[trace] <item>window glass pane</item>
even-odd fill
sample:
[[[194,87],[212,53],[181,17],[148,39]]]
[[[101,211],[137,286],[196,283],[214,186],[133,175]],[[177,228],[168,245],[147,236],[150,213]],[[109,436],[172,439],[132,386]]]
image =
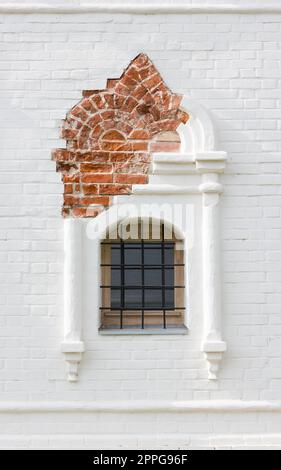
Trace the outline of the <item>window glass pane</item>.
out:
[[[116,265],[120,265],[121,261],[121,257],[120,253],[121,253],[120,249],[120,245],[118,244],[115,245],[117,246],[112,245],[111,248],[111,264]]]
[[[141,308],[142,304],[142,290],[140,289],[125,289],[124,294],[125,303],[125,307],[126,309],[135,308]]]
[[[142,285],[142,270],[140,269],[126,269],[125,267],[124,274],[124,285],[131,286],[136,286],[137,287]]]
[[[120,308],[121,306],[121,290],[119,289],[111,289],[111,308]]]
[[[168,247],[165,247],[164,254],[165,252],[165,258],[164,256],[165,262],[165,264],[172,265],[174,264],[174,247],[168,245]]]
[[[121,284],[121,269],[113,268],[111,270],[111,285],[116,286],[120,286]]]
[[[160,249],[161,251],[161,245],[162,247],[161,243],[155,242],[151,241],[153,242],[144,242],[144,249],[153,249],[151,250],[156,249]]]
[[[174,268],[170,268],[172,269],[165,269],[165,285],[170,287],[174,285]]]
[[[144,285],[147,286],[161,286],[162,284],[162,270],[160,269],[144,269]]]
[[[166,289],[165,292],[165,308],[168,308],[173,309],[174,307],[174,289]]]
[[[152,244],[149,246],[145,246],[144,249],[144,264],[151,265],[161,265],[162,261],[162,259],[161,246],[153,246]]]
[[[139,244],[124,244],[124,264],[131,265],[139,265],[142,263],[141,250],[141,245]]]
[[[145,292],[145,307],[153,309],[154,308],[158,308],[158,309],[162,308],[162,290],[160,289],[150,289],[152,290],[146,289]]]

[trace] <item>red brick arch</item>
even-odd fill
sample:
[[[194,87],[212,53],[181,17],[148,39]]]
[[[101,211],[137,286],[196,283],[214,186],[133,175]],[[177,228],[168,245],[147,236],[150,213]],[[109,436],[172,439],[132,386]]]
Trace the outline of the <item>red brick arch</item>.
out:
[[[66,140],[66,149],[56,149],[53,153],[53,158],[57,163],[57,171],[61,172],[64,185],[64,195],[63,216],[94,216],[110,204],[112,195],[130,194],[133,184],[146,184],[150,158],[151,145],[158,133],[174,134],[181,122],[185,123],[189,116],[179,108],[183,96],[171,92],[164,83],[161,77],[147,55],[141,53],[130,64],[119,79],[108,79],[106,90],[96,90],[84,91],[82,100],[69,111],[63,124],[61,137]],[[174,147],[167,144],[166,152]]]

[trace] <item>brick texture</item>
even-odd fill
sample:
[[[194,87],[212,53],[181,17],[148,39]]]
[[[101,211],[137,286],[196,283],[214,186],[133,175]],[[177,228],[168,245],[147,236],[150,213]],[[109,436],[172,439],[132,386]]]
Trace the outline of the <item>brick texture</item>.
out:
[[[281,130],[281,14],[195,14],[191,15],[69,14],[35,14],[0,15],[0,106],[1,110],[0,209],[0,401],[33,402],[40,400],[53,403],[121,400],[130,405],[131,401],[252,400],[280,401],[281,391],[281,192]],[[73,384],[66,382],[66,367],[60,349],[63,328],[64,270],[63,222],[60,212],[64,187],[50,157],[51,149],[66,146],[58,137],[58,125],[69,109],[79,100],[82,89],[103,88],[104,78],[117,75],[140,50],[146,51],[171,89],[190,96],[208,109],[217,128],[217,148],[229,152],[226,173],[220,177],[225,189],[222,199],[221,229],[222,247],[223,337],[229,347],[222,361],[217,384],[207,380],[206,365],[201,349],[202,335],[202,301],[200,281],[191,271],[189,281],[197,295],[198,314],[188,311],[189,334],[182,336],[142,336],[102,337],[97,333],[98,289],[89,277],[89,301],[83,304],[83,336],[87,349],[79,369],[79,382]],[[93,450],[93,433],[97,437],[96,448],[101,449],[105,442],[105,432],[115,435],[117,448],[125,445],[124,433],[128,433],[133,446],[167,449],[163,436],[175,436],[171,446],[203,444],[202,436],[209,436],[213,448],[215,435],[220,435],[222,446],[254,445],[264,433],[267,444],[281,443],[280,412],[268,413],[182,413],[150,415],[146,413],[126,416],[106,413],[94,420],[91,413],[60,414],[56,420],[55,413],[1,414],[0,444],[4,447],[41,446],[43,438],[47,446],[87,446]],[[71,189],[78,175],[67,171],[67,159],[57,163],[65,166],[65,178]],[[118,172],[115,177],[119,184],[136,184],[122,179],[135,174]],[[88,184],[96,184],[94,172],[82,173]],[[93,194],[82,197],[101,199],[105,204],[111,196]],[[101,167],[104,184],[109,184],[107,167]],[[91,254],[83,257],[83,267],[91,266]],[[91,164],[91,156],[85,153],[83,164]],[[76,206],[76,215],[83,214],[83,206]],[[139,436],[143,433],[150,433],[145,443]],[[111,158],[116,162],[120,156],[117,151]],[[182,184],[186,184],[187,175],[182,175]],[[200,233],[195,239],[201,247]],[[158,145],[163,141],[159,139],[152,142]],[[78,436],[74,445],[71,437]],[[102,155],[98,164],[103,166]]]
[[[175,133],[180,123],[187,123],[188,114],[180,109],[181,95],[172,93],[167,87],[153,64],[146,54],[140,53],[130,64],[119,79],[108,79],[106,90],[88,90],[83,92],[83,99],[69,111],[63,124],[61,136],[66,140],[66,149],[56,149],[51,156],[57,163],[57,171],[61,172],[64,189],[63,216],[94,217],[111,203],[111,196],[116,195],[130,194],[133,184],[147,184],[151,151],[178,151],[180,143]]]

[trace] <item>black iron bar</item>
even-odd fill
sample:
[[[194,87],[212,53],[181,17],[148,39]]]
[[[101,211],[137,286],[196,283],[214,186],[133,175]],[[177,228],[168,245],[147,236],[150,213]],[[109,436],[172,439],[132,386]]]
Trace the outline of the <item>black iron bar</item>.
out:
[[[166,322],[165,299],[166,295],[165,288],[165,256],[164,233],[164,225],[162,225],[161,230],[161,254],[162,274],[162,287],[161,285],[162,293],[162,298],[163,318],[163,328],[166,329]]]
[[[142,278],[142,303],[141,322],[141,326],[143,330],[144,328],[144,315],[145,299],[144,292],[145,294],[144,285],[145,282],[144,277],[144,244],[142,239],[141,241],[141,250],[142,268],[142,272],[141,270]]]
[[[124,285],[124,269],[122,269],[121,272],[121,302],[122,308],[120,311],[120,329],[123,329],[123,310],[125,306],[125,301],[124,303],[125,298]],[[121,246],[121,262],[124,266],[124,243],[122,243]]]

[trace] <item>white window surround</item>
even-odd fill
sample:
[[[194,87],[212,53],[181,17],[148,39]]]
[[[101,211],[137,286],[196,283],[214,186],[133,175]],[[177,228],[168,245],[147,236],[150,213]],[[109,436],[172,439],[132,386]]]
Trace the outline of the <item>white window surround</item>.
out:
[[[202,332],[202,350],[205,355],[208,366],[208,376],[210,380],[217,379],[218,369],[223,353],[226,349],[226,343],[222,340],[221,329],[221,287],[220,264],[220,220],[219,201],[223,188],[219,181],[219,174],[225,170],[226,152],[217,151],[213,123],[205,110],[199,103],[184,96],[181,106],[191,116],[186,125],[181,124],[178,129],[182,144],[181,153],[174,154],[168,153],[153,154],[152,172],[148,184],[133,186],[133,194],[129,196],[119,196],[114,199],[114,203],[110,210],[110,220],[115,220],[117,224],[122,218],[118,209],[124,204],[137,204],[164,199],[171,204],[185,201],[188,205],[188,198],[192,195],[202,198],[202,218],[201,227],[202,249],[202,273],[204,328]],[[85,219],[65,219],[64,226],[65,259],[64,278],[64,338],[62,344],[62,349],[69,368],[68,380],[75,382],[78,378],[78,366],[85,348],[82,338],[82,309],[81,305],[82,295],[81,289],[82,283],[81,277],[82,241],[81,231]],[[190,240],[190,227],[185,228],[176,226],[185,241]],[[100,238],[104,238],[106,225],[100,234]],[[104,213],[93,221],[104,217]],[[172,223],[168,219],[164,223]],[[191,180],[192,184],[184,183]],[[192,284],[188,287],[192,290]]]

